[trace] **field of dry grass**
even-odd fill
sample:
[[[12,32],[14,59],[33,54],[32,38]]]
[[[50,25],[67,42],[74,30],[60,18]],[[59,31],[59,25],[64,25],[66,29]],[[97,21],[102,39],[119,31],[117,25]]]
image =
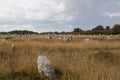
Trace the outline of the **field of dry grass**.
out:
[[[120,80],[120,36],[114,36],[113,35],[111,39],[104,38],[99,37],[101,36],[94,36],[86,35],[88,36],[83,35],[73,36],[71,41],[68,42],[63,39],[59,40],[59,36],[54,36],[52,40],[48,40],[46,35],[32,35],[31,38],[27,38],[23,37],[19,38],[14,37],[16,36],[8,37],[8,35],[0,35],[0,43],[3,38],[7,39],[4,43],[0,45],[0,80],[48,80],[44,77],[40,76],[37,69],[37,59],[38,55],[44,55],[48,57],[48,58],[52,63],[55,69],[55,70],[58,80]],[[15,51],[12,50],[11,45],[15,43]],[[89,38],[91,40],[88,42],[84,41],[85,38]]]

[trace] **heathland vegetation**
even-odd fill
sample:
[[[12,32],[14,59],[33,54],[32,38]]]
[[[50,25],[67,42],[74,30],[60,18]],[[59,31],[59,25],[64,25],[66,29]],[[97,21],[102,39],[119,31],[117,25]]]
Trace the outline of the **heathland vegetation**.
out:
[[[62,33],[55,32],[39,33],[31,31],[24,30],[22,31],[18,30],[7,32],[1,32],[0,37],[0,80],[48,80],[47,78],[43,76],[38,73],[37,64],[37,59],[39,55],[41,55],[45,56],[49,59],[53,66],[55,70],[55,74],[57,78],[57,80],[119,80],[120,78],[120,29],[120,25],[116,24],[111,28],[107,25],[105,29],[103,26],[99,25],[91,30],[85,31],[79,28],[75,28],[72,32],[60,32]]]
[[[67,35],[51,35],[53,39],[48,40],[48,35],[33,34],[29,34],[32,36],[28,37],[24,35],[20,36],[15,34],[7,35],[9,34],[1,34],[0,37],[0,80],[48,80],[46,77],[42,76],[38,73],[37,64],[37,59],[38,55],[42,55],[47,56],[53,65],[55,69],[55,73],[57,77],[58,80],[119,80],[120,78],[120,36],[118,35],[111,36],[107,35],[70,35],[72,36],[72,40],[66,41],[63,36],[69,36]],[[14,44],[14,48],[10,46]]]

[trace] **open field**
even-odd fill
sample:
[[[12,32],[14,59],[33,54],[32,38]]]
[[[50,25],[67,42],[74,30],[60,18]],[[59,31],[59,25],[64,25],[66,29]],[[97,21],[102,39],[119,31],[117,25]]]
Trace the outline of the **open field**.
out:
[[[52,63],[55,69],[55,70],[58,80],[120,80],[120,35],[112,36],[104,36],[104,37],[92,35],[76,35],[72,36],[72,40],[70,41],[65,41],[62,36],[64,35],[57,36],[53,36],[53,39],[49,40],[47,39],[47,35],[32,35],[28,38],[24,37],[17,37],[14,35],[0,35],[0,80],[46,80],[48,79],[44,77],[39,75],[37,68],[37,59],[38,55],[44,55],[48,57],[48,58]],[[15,46],[15,50],[13,51],[11,47],[12,44],[16,45]],[[84,39],[89,39],[89,41],[85,41]],[[3,39],[5,39],[5,40],[2,44]]]

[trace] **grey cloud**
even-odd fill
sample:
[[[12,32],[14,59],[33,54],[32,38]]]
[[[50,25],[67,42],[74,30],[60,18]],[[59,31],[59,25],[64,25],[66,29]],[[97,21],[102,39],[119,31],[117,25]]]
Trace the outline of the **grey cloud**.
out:
[[[103,25],[112,25],[118,23],[119,23],[120,19],[119,17],[120,7],[120,1],[118,0],[43,0],[20,0],[1,0],[0,3],[0,24],[3,25],[11,25],[15,26],[16,25],[24,25],[28,26],[27,28],[25,27],[25,29],[32,29],[38,31],[47,31],[51,30],[56,31],[61,31],[65,29],[67,32],[75,27],[79,27],[83,29],[90,29],[96,25],[100,24]],[[11,27],[6,29],[17,29],[15,28],[21,29],[21,28],[9,26]],[[2,27],[4,31],[6,28],[6,27]],[[114,18],[109,18],[110,16],[113,17],[114,15]],[[69,26],[73,26],[72,28]],[[24,26],[22,27],[23,29],[24,27]]]

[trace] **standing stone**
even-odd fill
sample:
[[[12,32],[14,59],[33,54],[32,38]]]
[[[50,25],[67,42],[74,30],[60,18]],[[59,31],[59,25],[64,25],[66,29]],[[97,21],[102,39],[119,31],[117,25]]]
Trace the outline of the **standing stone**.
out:
[[[16,48],[14,44],[12,44],[11,47],[13,52],[15,52]]]
[[[31,36],[29,33],[28,38],[31,39],[32,35]]]
[[[73,39],[71,38],[70,40],[70,37],[66,35],[65,37],[64,35],[64,40],[68,42]]]
[[[4,39],[2,40],[1,41],[1,46],[3,46],[6,42],[6,40]]]
[[[48,36],[48,40],[51,40],[52,38],[52,36]]]
[[[69,40],[72,41],[72,36],[69,36]]]
[[[91,42],[90,41],[90,40],[91,39],[87,38],[83,40],[87,43]]]
[[[37,62],[38,66],[38,69],[39,73],[49,78],[50,79],[55,79],[55,76],[54,69],[51,63],[46,56],[38,56]]]

